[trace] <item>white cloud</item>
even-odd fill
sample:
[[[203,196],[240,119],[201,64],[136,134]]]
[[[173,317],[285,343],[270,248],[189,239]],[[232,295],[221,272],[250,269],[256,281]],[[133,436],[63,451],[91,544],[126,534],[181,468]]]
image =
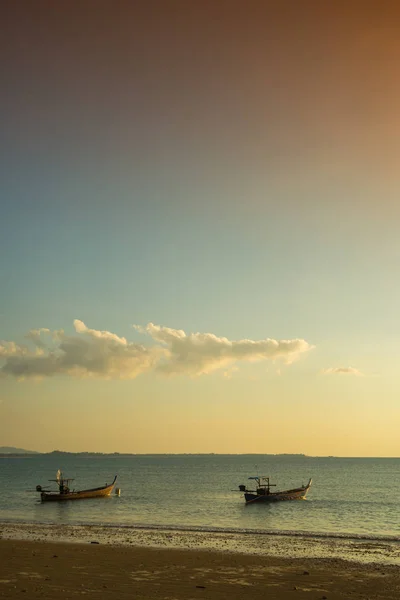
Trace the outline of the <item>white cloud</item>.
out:
[[[147,348],[141,345],[130,343],[114,334],[106,331],[98,331],[87,328],[83,322],[77,320],[73,322],[78,335],[67,336],[62,330],[51,332],[47,329],[31,330],[26,337],[32,341],[36,347],[33,351],[26,348],[22,350],[12,342],[0,344],[0,357],[5,358],[5,364],[1,367],[0,372],[3,376],[14,376],[19,378],[30,377],[45,377],[62,374],[78,377],[93,377],[123,379],[134,378],[138,375],[153,368],[163,352],[161,348]],[[41,334],[50,334],[52,343],[46,344],[41,338]]]
[[[313,347],[303,339],[283,340],[265,339],[256,341],[247,339],[232,341],[224,337],[218,337],[211,333],[201,333],[187,334],[183,331],[160,326],[150,323],[144,328],[136,327],[139,331],[148,333],[153,340],[164,345],[168,351],[169,355],[167,360],[162,362],[158,365],[158,370],[168,374],[180,374],[197,375],[206,374],[240,361],[256,361],[281,359],[288,364],[294,361],[303,353],[308,351]]]
[[[352,367],[334,367],[336,368],[331,367],[323,370],[323,373],[327,375],[333,374],[342,375],[342,374],[347,375],[363,376],[363,373],[357,369]]]
[[[90,329],[81,320],[74,320],[76,334],[68,335],[62,330],[51,331],[47,328],[33,329],[25,336],[33,348],[26,345],[20,346],[14,342],[0,342],[0,375],[21,378],[29,377],[36,378],[60,375],[121,379],[132,379],[145,372],[152,371],[170,375],[181,374],[194,376],[210,373],[221,368],[227,374],[231,374],[237,367],[234,363],[256,361],[270,361],[281,360],[289,364],[314,347],[303,339],[283,340],[265,339],[256,341],[246,339],[235,341],[209,333],[186,334],[184,331],[160,326],[149,323],[146,327],[134,326],[137,330],[150,336],[152,343],[148,346],[129,342],[124,338],[108,331]]]
[[[33,342],[35,346],[39,348],[44,349],[46,346],[42,339],[40,338],[41,334],[49,334],[51,333],[49,329],[45,328],[41,328],[39,329],[33,329],[28,332],[25,336],[25,338]]]
[[[128,345],[127,340],[107,331],[100,331],[87,328],[85,324],[81,321],[75,318],[74,323],[74,327],[78,333],[84,333],[91,337],[95,339],[101,339],[105,340],[126,346]]]
[[[22,356],[28,352],[28,348],[26,346],[22,346],[18,345],[14,342],[10,342],[1,340],[0,343],[0,359],[15,356]]]

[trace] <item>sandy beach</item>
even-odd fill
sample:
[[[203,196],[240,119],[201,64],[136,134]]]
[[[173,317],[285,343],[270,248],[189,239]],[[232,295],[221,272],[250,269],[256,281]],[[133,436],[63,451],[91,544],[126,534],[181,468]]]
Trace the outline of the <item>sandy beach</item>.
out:
[[[0,598],[11,598],[72,599],[84,596],[95,598],[122,598],[178,600],[263,597],[271,599],[364,599],[398,599],[400,595],[400,568],[394,565],[362,564],[336,559],[299,559],[265,556],[258,556],[209,550],[192,550],[121,546],[90,542],[82,543],[69,543],[0,539]]]

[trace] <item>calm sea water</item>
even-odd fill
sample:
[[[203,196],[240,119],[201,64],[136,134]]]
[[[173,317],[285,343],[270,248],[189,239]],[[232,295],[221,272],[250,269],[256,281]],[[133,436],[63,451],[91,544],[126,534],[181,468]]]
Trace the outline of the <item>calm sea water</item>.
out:
[[[231,531],[255,530],[264,532],[350,536],[393,538],[400,539],[400,459],[345,458],[319,458],[259,455],[151,455],[87,457],[70,455],[37,455],[29,457],[14,457],[0,458],[0,521],[69,524],[90,524],[212,529]],[[121,496],[67,503],[41,503],[34,491],[37,484],[46,485],[48,479],[54,478],[59,467],[67,477],[74,477],[73,487],[81,489],[107,484],[118,473],[117,485],[121,488]],[[313,478],[313,484],[306,501],[245,505],[241,492],[232,492],[239,484],[248,483],[247,477],[258,474],[270,476],[279,489],[295,487]]]

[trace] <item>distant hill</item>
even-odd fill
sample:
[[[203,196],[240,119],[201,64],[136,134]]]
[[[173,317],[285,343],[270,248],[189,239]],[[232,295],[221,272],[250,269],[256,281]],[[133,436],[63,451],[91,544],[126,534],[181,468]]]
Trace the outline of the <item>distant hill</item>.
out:
[[[285,459],[302,459],[315,458],[302,454],[256,454],[252,453],[248,454],[244,453],[237,454],[199,453],[126,453],[114,452],[110,453],[96,452],[90,452],[86,451],[80,452],[73,452],[61,450],[55,450],[48,452],[40,452],[13,447],[4,446],[0,446],[0,456],[23,455],[38,455],[40,454],[44,456],[72,456],[92,458],[100,458],[105,456],[110,457],[139,456],[223,456],[248,456],[277,457]]]
[[[39,454],[38,452],[14,447],[0,446],[0,454]]]

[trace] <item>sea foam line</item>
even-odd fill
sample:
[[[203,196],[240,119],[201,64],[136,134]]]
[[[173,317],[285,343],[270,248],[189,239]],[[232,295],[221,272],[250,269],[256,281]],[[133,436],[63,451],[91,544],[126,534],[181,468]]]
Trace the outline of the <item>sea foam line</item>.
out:
[[[298,530],[272,530],[245,528],[213,527],[214,526],[196,526],[167,524],[126,524],[103,522],[89,523],[91,522],[77,522],[73,523],[65,523],[61,524],[62,527],[98,528],[106,530],[137,531],[143,531],[187,533],[194,533],[225,534],[243,536],[250,536],[254,535],[261,536],[315,539],[327,540],[334,539],[340,540],[372,542],[383,542],[400,543],[400,536],[393,535],[365,534],[342,532],[318,532]],[[37,521],[7,520],[2,519],[0,524],[20,525],[34,527],[39,526],[58,527],[61,525],[47,521]]]

